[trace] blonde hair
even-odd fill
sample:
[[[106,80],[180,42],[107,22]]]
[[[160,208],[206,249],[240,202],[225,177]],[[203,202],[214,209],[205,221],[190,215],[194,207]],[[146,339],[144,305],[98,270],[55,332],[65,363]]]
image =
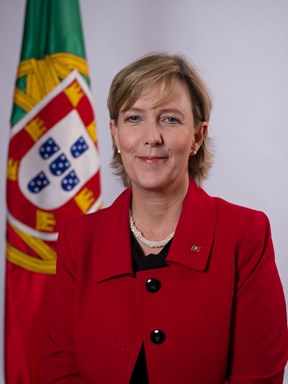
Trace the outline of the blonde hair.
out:
[[[191,99],[194,122],[196,127],[202,122],[209,122],[210,114],[212,106],[212,100],[205,84],[194,67],[184,56],[178,55],[171,55],[163,53],[156,53],[141,58],[122,69],[114,78],[111,85],[107,101],[110,117],[117,124],[120,110],[127,110],[136,102],[143,90],[148,86],[159,86],[160,90],[160,98],[167,95],[175,80],[179,79],[187,85]],[[212,157],[211,142],[207,135],[196,155],[189,158],[188,168],[190,177],[194,179],[197,184],[200,184],[207,176],[212,163]],[[124,185],[128,186],[130,182],[124,167],[113,138],[113,156],[111,164],[115,174],[122,177]]]

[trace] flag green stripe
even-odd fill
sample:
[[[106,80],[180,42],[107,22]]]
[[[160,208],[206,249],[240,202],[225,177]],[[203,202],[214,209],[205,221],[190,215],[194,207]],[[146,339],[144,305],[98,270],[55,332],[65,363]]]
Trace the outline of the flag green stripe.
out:
[[[43,60],[46,55],[51,55],[55,53],[69,53],[84,59],[86,59],[82,29],[81,20],[80,9],[78,0],[26,0],[26,8],[20,61],[28,60],[32,58],[39,60]],[[14,103],[11,118],[11,126],[15,125],[27,113],[19,106]],[[25,93],[26,90],[26,76],[17,79],[16,86]],[[84,78],[89,86],[89,79],[83,75]]]
[[[52,54],[58,52],[68,52],[86,59],[81,24],[79,4],[77,0],[31,0],[27,2],[21,57],[21,61],[31,58],[41,59],[45,58],[45,54]]]

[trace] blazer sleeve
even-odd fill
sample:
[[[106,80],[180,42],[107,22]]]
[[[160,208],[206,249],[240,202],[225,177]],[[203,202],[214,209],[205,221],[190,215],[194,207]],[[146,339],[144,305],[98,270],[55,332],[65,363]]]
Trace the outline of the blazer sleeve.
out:
[[[86,382],[80,376],[77,366],[75,347],[74,334],[73,317],[77,276],[77,271],[76,264],[71,255],[64,230],[59,235],[58,241],[57,258],[57,271],[54,283],[51,300],[51,304],[48,322],[47,337],[44,360],[44,384],[56,383],[83,384]]]
[[[225,383],[234,384],[279,384],[283,382],[283,374],[287,359],[288,340],[286,310],[284,295],[282,287],[276,266],[269,222],[267,217],[262,212],[256,212],[247,225],[244,234],[237,247],[237,282],[232,323],[230,357],[230,376]]]

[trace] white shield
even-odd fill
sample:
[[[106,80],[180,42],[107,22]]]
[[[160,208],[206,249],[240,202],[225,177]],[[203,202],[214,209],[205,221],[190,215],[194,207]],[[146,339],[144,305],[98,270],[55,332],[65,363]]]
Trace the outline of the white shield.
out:
[[[53,210],[59,208],[73,198],[83,186],[99,169],[99,156],[96,148],[83,123],[76,110],[73,110],[61,120],[35,143],[22,159],[20,163],[18,177],[19,187],[24,196],[33,204],[44,210]],[[49,140],[57,144],[57,149],[50,157],[41,156],[41,149]],[[85,145],[85,150],[79,152],[75,152],[75,143],[79,142],[79,138]],[[60,155],[65,161],[59,164],[59,171],[54,173],[53,169]],[[40,188],[37,188],[37,183],[39,183]]]

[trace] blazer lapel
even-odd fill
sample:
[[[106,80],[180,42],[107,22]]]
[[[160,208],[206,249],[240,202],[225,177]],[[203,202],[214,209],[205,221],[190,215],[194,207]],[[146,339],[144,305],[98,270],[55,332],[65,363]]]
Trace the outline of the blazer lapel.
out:
[[[190,181],[189,189],[184,201],[182,211],[170,249],[167,259],[167,262],[178,263],[199,271],[204,271],[207,267],[213,243],[217,214],[217,205],[215,200],[208,195],[191,180]]]
[[[99,212],[100,225],[97,226],[97,233],[95,237],[94,248],[93,252],[95,259],[95,271],[96,281],[98,282],[122,275],[132,274],[133,272],[131,252],[130,231],[129,224],[129,207],[131,196],[131,189],[126,189],[115,201],[112,206]]]

